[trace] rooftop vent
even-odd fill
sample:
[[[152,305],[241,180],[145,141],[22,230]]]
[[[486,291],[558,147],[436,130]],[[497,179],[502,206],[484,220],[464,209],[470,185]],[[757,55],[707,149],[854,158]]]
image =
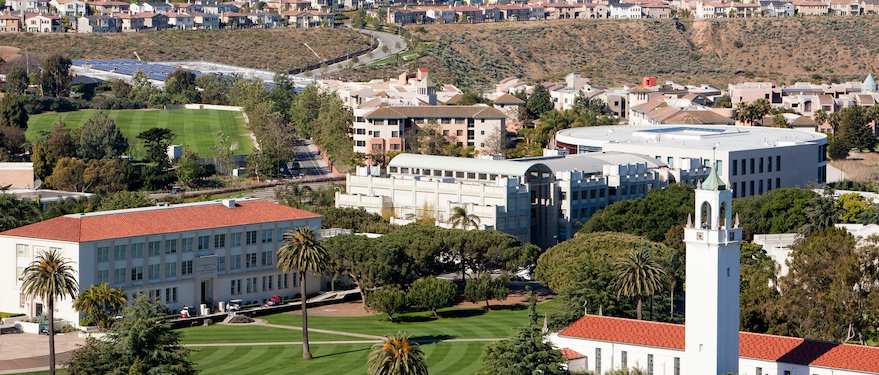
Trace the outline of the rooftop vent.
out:
[[[223,199],[222,201],[223,205],[229,208],[234,208],[236,204],[235,201],[236,203],[235,199]]]

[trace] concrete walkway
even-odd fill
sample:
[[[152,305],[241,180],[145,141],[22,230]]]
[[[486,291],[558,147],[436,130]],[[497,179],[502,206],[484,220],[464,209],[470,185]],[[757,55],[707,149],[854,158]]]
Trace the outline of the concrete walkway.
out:
[[[42,371],[48,370],[49,357],[48,342],[48,336],[23,333],[3,334],[0,338],[0,374],[15,374],[23,372]],[[80,345],[85,343],[85,339],[75,333],[55,334],[56,362],[56,367],[60,367],[60,363],[68,359],[71,351],[75,349]]]

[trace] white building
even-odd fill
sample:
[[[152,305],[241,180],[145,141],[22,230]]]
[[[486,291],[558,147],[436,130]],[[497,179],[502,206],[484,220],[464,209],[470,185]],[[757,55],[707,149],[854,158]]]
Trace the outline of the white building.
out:
[[[686,287],[686,325],[587,315],[559,333],[550,335],[549,340],[567,355],[569,368],[573,370],[592,370],[598,373],[623,368],[643,368],[649,374],[698,375],[731,373],[745,375],[849,375],[879,372],[879,347],[813,341],[799,338],[739,332],[739,263],[741,228],[732,222],[731,203],[732,195],[718,175],[713,172],[696,191],[696,221],[687,223],[684,238],[687,248]],[[706,217],[701,216],[705,208]]]
[[[643,14],[641,6],[636,4],[622,3],[611,3],[607,5],[610,12],[610,18],[617,19],[641,19]]]
[[[281,245],[281,235],[292,228],[303,226],[320,229],[321,215],[261,200],[217,201],[68,215],[40,222],[0,233],[0,249],[4,249],[0,263],[0,311],[36,315],[44,312],[45,301],[22,294],[20,275],[40,251],[58,249],[64,257],[71,259],[81,290],[105,282],[114,288],[123,288],[129,296],[137,292],[144,292],[158,298],[173,310],[204,304],[215,309],[219,302],[234,299],[259,303],[273,295],[292,297],[298,293],[299,273],[286,274],[278,269],[276,252]],[[56,317],[78,324],[82,314],[72,309],[72,299],[56,302]],[[318,277],[309,276],[309,293],[317,293],[321,287]]]
[[[761,127],[668,125],[648,126],[627,126],[585,127],[561,130],[556,135],[556,147],[568,149],[571,154],[603,151],[622,152],[635,152],[650,155],[669,164],[673,169],[676,158],[684,157],[711,160],[716,156],[718,173],[723,180],[732,187],[733,198],[753,196],[773,189],[791,187],[804,187],[811,183],[824,183],[826,179],[826,152],[827,138],[824,134],[801,130]]]
[[[478,215],[481,229],[494,229],[517,236],[523,242],[530,242],[545,248],[569,238],[598,210],[619,200],[642,198],[651,190],[665,187],[669,179],[696,183],[708,173],[700,160],[678,160],[685,168],[672,170],[664,163],[644,155],[613,153],[596,153],[588,155],[562,156],[507,160],[475,159],[411,154],[400,154],[390,162],[387,175],[379,175],[377,167],[359,170],[358,174],[346,176],[346,193],[336,195],[336,207],[359,207],[371,212],[389,215],[392,223],[403,224],[413,223],[426,206],[434,211],[438,226],[450,227],[449,217],[454,206],[466,206],[469,213]]]
[[[50,5],[55,7],[56,11],[59,15],[66,16],[82,16],[86,14],[88,9],[88,5],[85,1],[75,0],[53,0],[49,1]]]

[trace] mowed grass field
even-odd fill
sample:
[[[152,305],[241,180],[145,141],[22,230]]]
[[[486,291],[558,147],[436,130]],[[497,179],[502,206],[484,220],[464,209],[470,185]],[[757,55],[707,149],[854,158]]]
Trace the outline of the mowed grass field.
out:
[[[216,151],[211,148],[218,143],[218,132],[221,131],[229,137],[231,142],[238,142],[238,148],[233,154],[249,154],[253,148],[252,141],[245,126],[242,113],[235,111],[180,109],[171,110],[104,110],[105,114],[116,122],[124,136],[130,141],[141,141],[136,138],[139,133],[154,127],[169,128],[177,135],[174,144],[186,145],[203,157],[215,155]],[[49,131],[60,116],[70,129],[79,129],[85,121],[97,113],[95,109],[70,112],[41,114],[30,116],[26,135],[29,140],[38,136],[41,131]]]
[[[299,342],[303,339],[301,330],[282,329],[251,324],[241,325],[233,325],[225,324],[221,325],[202,326],[180,329],[182,344],[229,343],[281,342]],[[363,338],[341,335],[326,334],[317,332],[309,332],[309,341],[339,341],[368,340]]]

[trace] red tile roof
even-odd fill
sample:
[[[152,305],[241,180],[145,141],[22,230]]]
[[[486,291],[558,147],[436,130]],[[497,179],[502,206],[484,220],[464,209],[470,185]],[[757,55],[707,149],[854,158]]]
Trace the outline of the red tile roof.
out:
[[[2,232],[0,235],[74,242],[86,242],[128,237],[216,228],[322,217],[320,215],[294,208],[260,200],[238,201],[235,208],[229,208],[219,202],[209,204],[183,205],[112,211],[103,214],[67,215]]]
[[[800,338],[744,332],[740,332],[739,356],[744,357],[786,363],[879,373],[879,347],[845,344],[817,341]],[[559,333],[560,336],[615,342],[671,349],[683,350],[685,345],[685,325],[590,315],[587,315]]]
[[[585,357],[585,355],[575,351],[568,348],[564,348],[560,350],[562,354],[565,358],[569,360],[581,358]]]

